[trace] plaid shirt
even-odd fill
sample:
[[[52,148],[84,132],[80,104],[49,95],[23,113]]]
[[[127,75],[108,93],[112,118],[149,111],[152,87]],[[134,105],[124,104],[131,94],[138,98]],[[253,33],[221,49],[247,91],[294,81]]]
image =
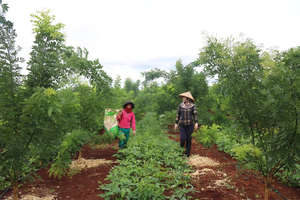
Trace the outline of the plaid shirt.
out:
[[[175,123],[178,124],[178,121],[180,125],[193,125],[193,117],[196,124],[197,122],[198,124],[197,112],[195,104],[191,104],[186,105],[183,103],[181,103],[178,108]]]

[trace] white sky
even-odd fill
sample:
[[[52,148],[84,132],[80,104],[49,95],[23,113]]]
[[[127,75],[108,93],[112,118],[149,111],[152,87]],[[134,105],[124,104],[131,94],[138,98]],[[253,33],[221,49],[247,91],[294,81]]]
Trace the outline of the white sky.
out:
[[[219,37],[236,36],[241,32],[253,39],[256,44],[263,44],[265,48],[278,46],[279,50],[283,50],[300,45],[300,0],[87,0],[83,1],[75,0],[2,0],[10,7],[6,15],[7,19],[13,22],[18,35],[17,44],[23,48],[19,55],[28,61],[34,38],[32,31],[33,26],[30,15],[44,8],[52,10],[50,14],[56,15],[56,22],[60,22],[66,25],[63,31],[67,36],[66,44],[75,47],[88,48],[90,61],[98,58],[107,74],[114,79],[120,74],[123,82],[126,77],[130,77],[135,81],[142,78],[140,73],[155,68],[167,70],[173,69],[177,60],[182,59],[184,66],[197,59],[199,50],[203,46],[201,32],[205,30],[214,33]],[[26,68],[26,63],[22,66]]]

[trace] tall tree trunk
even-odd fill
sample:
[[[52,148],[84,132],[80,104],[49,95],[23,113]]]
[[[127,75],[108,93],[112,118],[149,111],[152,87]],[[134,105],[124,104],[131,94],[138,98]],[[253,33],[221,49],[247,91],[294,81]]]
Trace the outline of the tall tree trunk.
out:
[[[272,179],[270,174],[268,174],[264,177],[265,187],[265,195],[264,200],[268,200],[269,196],[270,186],[271,182],[271,178]]]
[[[18,181],[14,181],[12,184],[13,194],[13,200],[18,200]]]
[[[80,158],[81,160],[82,155],[81,151],[79,151],[78,161]]]

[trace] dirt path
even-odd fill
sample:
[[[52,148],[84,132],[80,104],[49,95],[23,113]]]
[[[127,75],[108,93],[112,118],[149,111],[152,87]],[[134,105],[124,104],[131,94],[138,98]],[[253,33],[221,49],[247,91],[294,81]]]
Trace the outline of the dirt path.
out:
[[[191,154],[203,157],[207,157],[220,164],[212,166],[211,165],[192,168],[196,169],[191,182],[197,192],[189,195],[194,199],[217,200],[225,199],[236,200],[249,199],[253,200],[258,199],[263,199],[264,190],[264,186],[262,182],[247,173],[237,170],[236,165],[232,164],[237,162],[231,156],[223,152],[218,151],[215,145],[209,153],[204,149],[202,145],[196,144],[193,139],[192,145]],[[60,179],[49,178],[48,169],[42,169],[37,172],[41,179],[30,183],[23,184],[19,189],[19,197],[30,194],[40,197],[53,196],[58,200],[93,200],[102,199],[97,195],[105,192],[99,189],[99,183],[108,183],[105,179],[111,169],[119,163],[114,163],[103,164],[97,167],[87,168],[83,169],[79,172],[71,176],[65,176]],[[116,161],[116,157],[112,156],[118,151],[117,139],[113,144],[97,149],[93,149],[88,146],[84,146],[82,150],[82,157],[86,159],[103,159],[112,161]],[[292,200],[300,200],[300,187],[288,187],[279,183],[278,181],[274,181],[271,186],[277,190],[285,197]],[[174,140],[179,141],[179,132],[169,131],[169,137]],[[269,200],[284,199],[273,191],[271,191]],[[5,194],[6,198],[11,196],[11,189]],[[261,178],[258,174],[254,175]]]

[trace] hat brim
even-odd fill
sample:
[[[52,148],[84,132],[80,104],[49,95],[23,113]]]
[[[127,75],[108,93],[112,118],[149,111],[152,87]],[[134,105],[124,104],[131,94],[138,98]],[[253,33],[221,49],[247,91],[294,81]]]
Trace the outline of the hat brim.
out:
[[[179,96],[182,100],[183,98],[184,97],[185,97],[189,99],[194,103],[195,103],[195,100],[188,97],[187,96]]]
[[[186,92],[186,93],[179,94],[178,97],[180,97],[182,99],[184,97],[188,98],[189,99],[193,102],[195,102],[195,101],[191,93],[190,92]]]
[[[127,103],[125,104],[124,104],[123,108],[125,109],[128,104],[131,104],[132,106],[132,110],[134,108],[134,104],[132,103]]]

